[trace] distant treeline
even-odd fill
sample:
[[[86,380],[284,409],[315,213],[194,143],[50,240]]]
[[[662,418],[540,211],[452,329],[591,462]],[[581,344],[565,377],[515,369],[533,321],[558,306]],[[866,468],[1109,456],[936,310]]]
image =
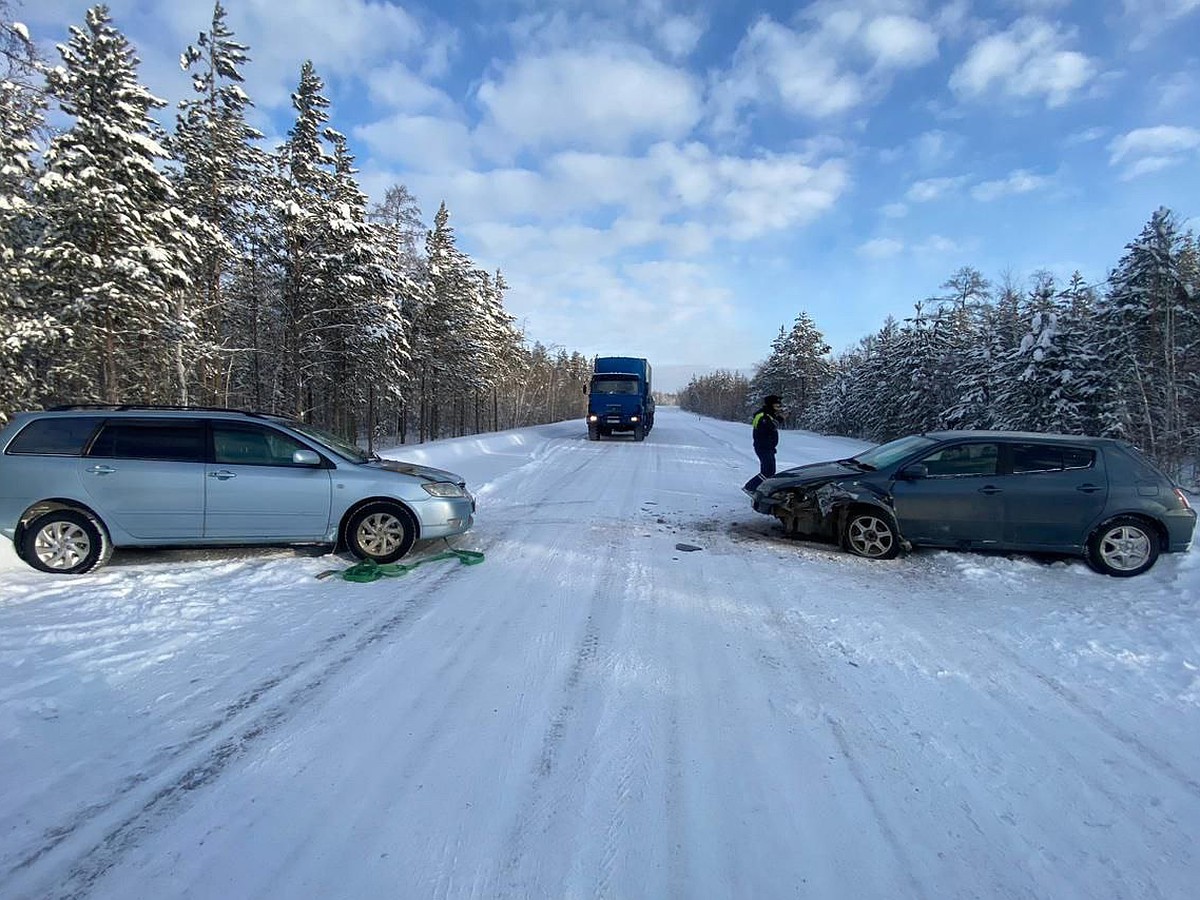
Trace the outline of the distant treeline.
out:
[[[1200,481],[1200,326],[1198,248],[1194,234],[1181,232],[1170,210],[1158,209],[1101,286],[1086,285],[1078,272],[1064,285],[1047,272],[1036,273],[1024,289],[1008,278],[995,286],[973,268],[962,268],[942,286],[945,294],[916,303],[914,315],[899,323],[891,319],[851,350],[831,359],[829,346],[806,312],[798,315],[790,330],[780,329],[767,358],[751,379],[728,370],[694,379],[679,396],[682,408],[730,420],[744,419],[767,393],[785,396],[789,426],[881,442],[909,433],[948,428],[1018,430],[1119,436],[1139,447],[1176,477],[1192,485]]]
[[[252,102],[241,86],[248,48],[234,40],[218,2],[209,29],[182,53],[196,93],[179,104],[174,129],[167,134],[150,115],[166,105],[138,82],[134,52],[103,6],[94,7],[59,50],[62,62],[53,68],[39,59],[23,28],[13,26],[0,2],[0,418],[25,408],[81,401],[234,406],[290,414],[368,442],[419,440],[551,421],[579,415],[591,362],[577,354],[528,342],[504,308],[505,279],[482,270],[458,248],[444,203],[427,231],[415,199],[399,184],[373,207],[359,186],[347,138],[329,126],[329,102],[313,65],[303,63],[293,101],[295,120],[282,146],[269,152],[245,115]],[[51,132],[48,111],[64,127]]]

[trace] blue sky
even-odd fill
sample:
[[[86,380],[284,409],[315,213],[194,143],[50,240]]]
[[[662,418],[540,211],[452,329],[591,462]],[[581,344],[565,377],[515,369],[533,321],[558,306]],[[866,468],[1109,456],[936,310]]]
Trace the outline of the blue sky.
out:
[[[406,183],[428,221],[444,199],[464,250],[486,269],[502,268],[511,287],[506,304],[532,339],[587,354],[647,355],[662,375],[748,367],[763,359],[777,330],[806,310],[837,352],[880,327],[888,315],[903,318],[962,265],[1025,285],[1037,269],[1100,282],[1159,205],[1170,206],[1187,225],[1200,215],[1200,0],[822,0],[810,3],[677,3],[670,0],[472,0],[437,4],[320,0],[227,0],[228,23],[252,55],[244,73],[257,125],[274,139],[287,131],[300,64],[310,58],[328,87],[334,126],[350,136],[366,190],[377,198],[389,184]],[[212,18],[208,3],[112,0],[112,18],[138,49],[143,83],[174,104],[189,91],[176,60]],[[14,3],[13,13],[44,44],[62,42],[89,4],[71,0]]]

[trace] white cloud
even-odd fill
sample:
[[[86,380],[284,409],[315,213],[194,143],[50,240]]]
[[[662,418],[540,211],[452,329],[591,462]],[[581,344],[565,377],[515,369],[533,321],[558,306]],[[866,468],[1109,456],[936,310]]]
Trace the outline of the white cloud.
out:
[[[960,244],[954,240],[940,235],[932,235],[913,248],[915,253],[926,256],[949,256],[960,252],[962,248]]]
[[[1155,36],[1172,27],[1175,21],[1200,10],[1200,0],[1123,0],[1123,10],[1126,18],[1130,19],[1136,32],[1133,41],[1133,49],[1142,49],[1150,43]]]
[[[461,122],[432,116],[399,114],[352,130],[354,137],[365,144],[375,159],[384,163],[403,163],[406,167],[426,172],[455,170],[472,164],[471,139],[469,130]]]
[[[1084,144],[1093,143],[1104,138],[1108,132],[1107,128],[1096,126],[1069,134],[1064,140],[1065,146],[1072,146]]]
[[[674,58],[682,58],[688,56],[696,47],[705,30],[705,26],[700,17],[676,15],[667,18],[659,23],[655,28],[656,37],[666,52]]]
[[[545,55],[521,58],[495,78],[483,81],[477,96],[487,113],[485,139],[502,153],[523,148],[582,146],[611,150],[623,150],[638,138],[679,138],[687,134],[702,116],[699,87],[688,72],[661,64],[637,47],[612,45],[581,51],[563,50]]]
[[[880,208],[880,212],[885,218],[894,219],[904,218],[908,215],[909,209],[907,204],[897,202],[887,204]]]
[[[908,16],[886,15],[873,20],[867,24],[863,36],[864,43],[872,54],[877,65],[898,68],[913,68],[935,59],[938,53],[938,36],[930,25]]]
[[[1039,18],[1026,17],[1017,21],[1006,31],[983,38],[972,47],[964,61],[951,75],[950,86],[961,98],[974,99],[995,91],[1015,99],[1043,99],[1047,107],[1054,108],[1065,104],[1097,76],[1096,64],[1082,53],[1066,48],[1072,37]]]
[[[371,71],[366,78],[369,94],[373,102],[407,113],[428,112],[448,113],[456,109],[453,101],[441,90],[431,85],[413,73],[401,62],[395,62],[388,66]]]
[[[906,193],[906,199],[915,203],[928,202],[940,199],[948,194],[952,194],[962,189],[967,180],[963,175],[953,177],[942,177],[923,180],[913,184]]]
[[[1200,130],[1189,127],[1159,126],[1134,130],[1118,137],[1109,144],[1110,165],[1123,168],[1122,177],[1126,180],[1163,169],[1182,162],[1200,150]]]
[[[884,259],[896,256],[904,251],[904,243],[898,240],[889,238],[878,238],[863,243],[855,250],[859,255],[871,259]]]
[[[907,3],[869,3],[828,0],[808,5],[794,26],[784,25],[769,16],[761,16],[749,28],[738,47],[730,69],[716,77],[713,89],[714,123],[718,131],[735,130],[743,107],[778,105],[791,114],[817,119],[845,114],[885,95],[894,71],[920,67],[937,58],[939,35],[934,25],[915,16]]]
[[[975,186],[971,191],[971,196],[978,201],[987,202],[1011,195],[1026,193],[1043,188],[1050,183],[1049,179],[1031,173],[1025,170],[1016,170],[1004,179],[985,181]]]

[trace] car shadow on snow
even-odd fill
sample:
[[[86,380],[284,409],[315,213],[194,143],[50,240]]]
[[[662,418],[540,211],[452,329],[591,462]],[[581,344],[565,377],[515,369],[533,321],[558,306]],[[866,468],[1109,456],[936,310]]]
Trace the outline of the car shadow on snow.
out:
[[[867,565],[879,565],[881,561],[859,557],[842,549],[837,541],[810,535],[802,536],[786,534],[781,526],[773,520],[767,521],[748,520],[729,523],[725,532],[736,542],[762,542],[777,547],[791,547],[799,549],[819,551],[824,555],[832,554]],[[1032,562],[1048,569],[1057,566],[1077,564],[1086,568],[1086,563],[1080,558],[1066,554],[1031,552],[1024,553],[983,549],[967,550],[916,547],[904,550],[898,557],[898,561],[931,561],[943,555],[958,560],[976,559],[980,561],[1001,559]]]

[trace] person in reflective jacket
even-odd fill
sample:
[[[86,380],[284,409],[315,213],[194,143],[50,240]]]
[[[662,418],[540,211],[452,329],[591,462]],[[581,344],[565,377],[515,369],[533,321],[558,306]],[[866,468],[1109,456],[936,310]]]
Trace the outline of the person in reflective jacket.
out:
[[[782,397],[773,394],[765,397],[761,406],[752,418],[753,447],[760,463],[760,471],[743,486],[743,491],[751,495],[764,479],[774,476],[776,472],[776,451],[778,443],[778,425],[782,416]]]

